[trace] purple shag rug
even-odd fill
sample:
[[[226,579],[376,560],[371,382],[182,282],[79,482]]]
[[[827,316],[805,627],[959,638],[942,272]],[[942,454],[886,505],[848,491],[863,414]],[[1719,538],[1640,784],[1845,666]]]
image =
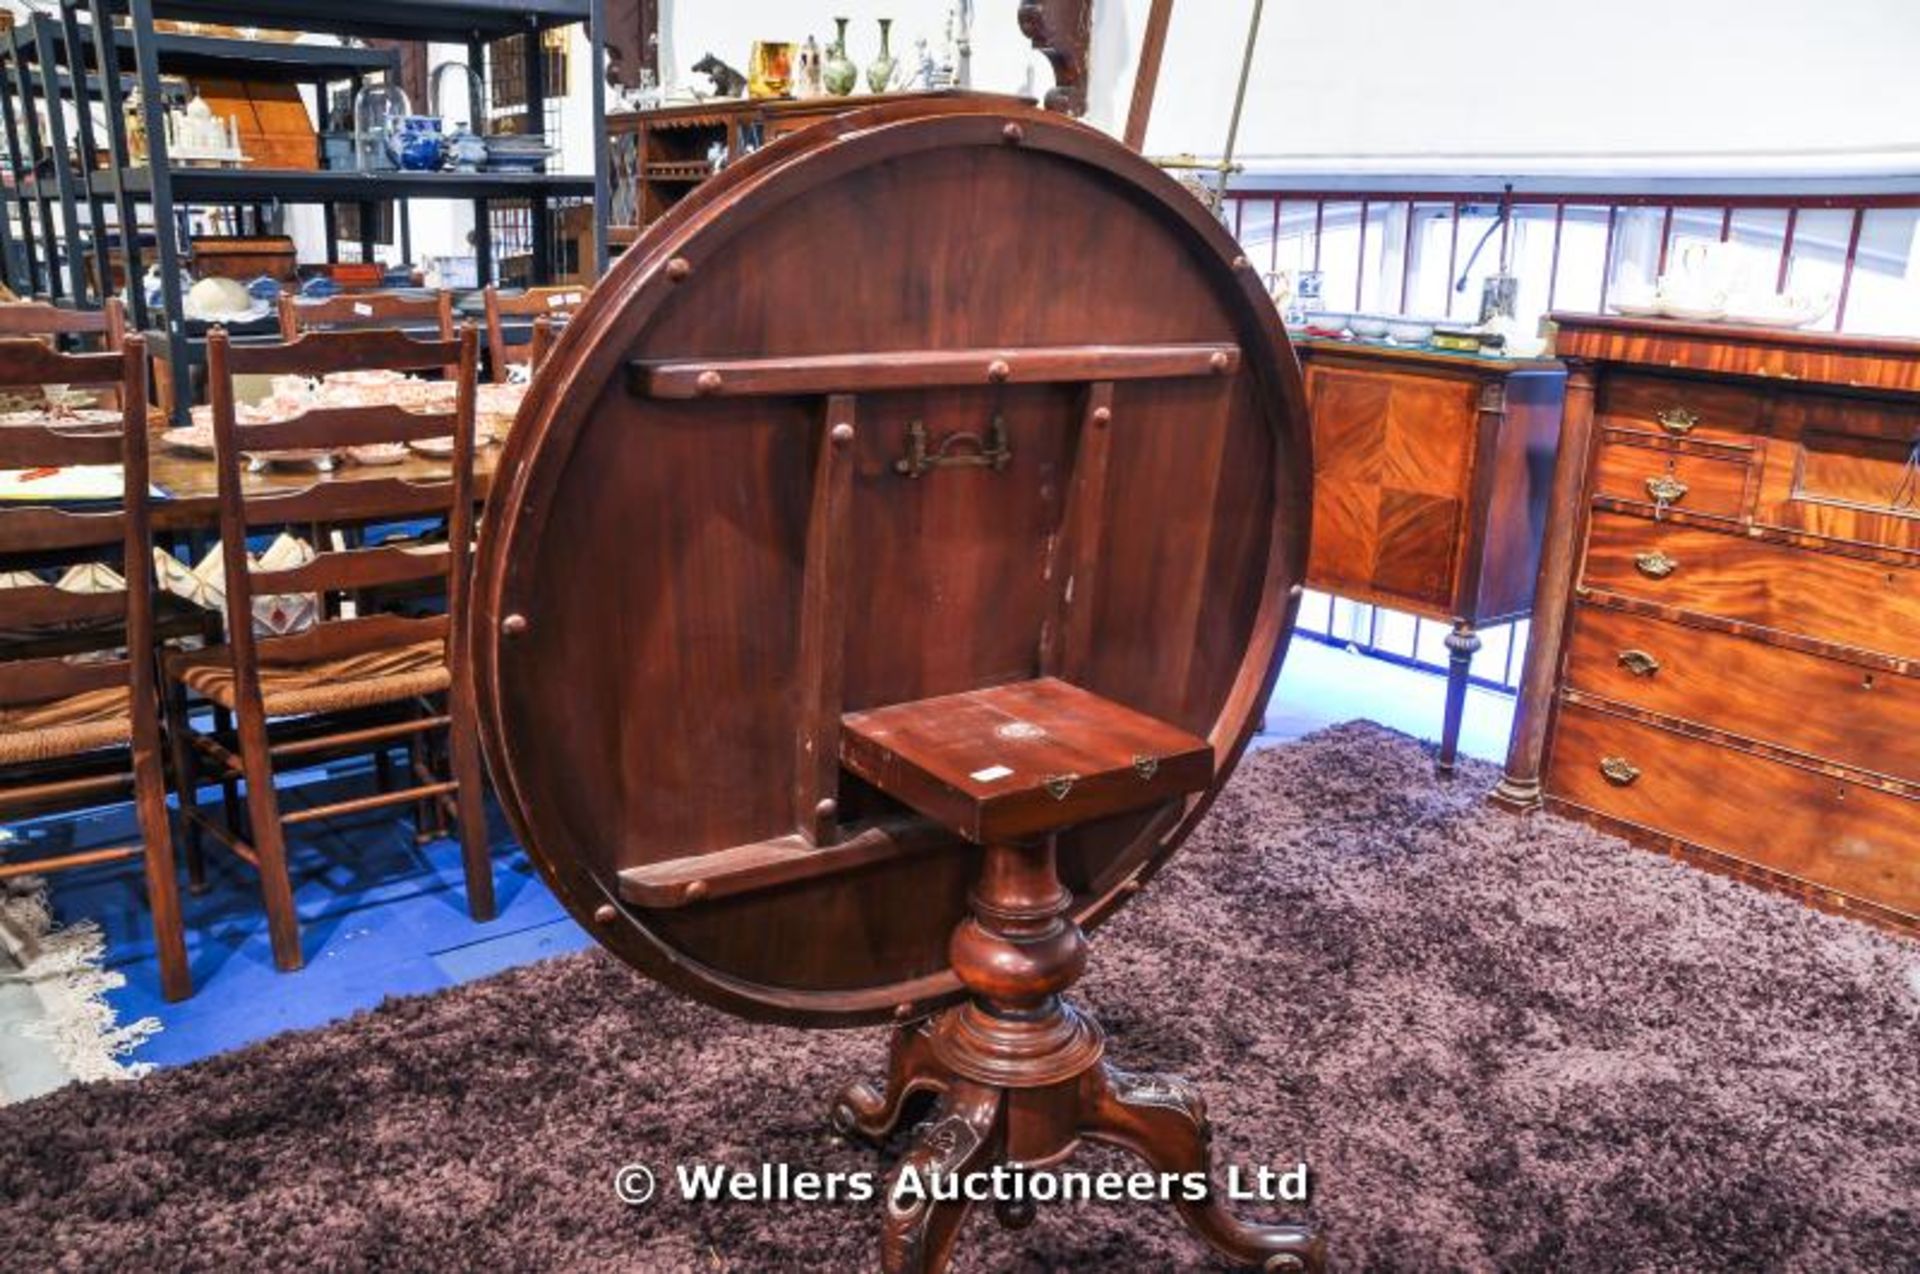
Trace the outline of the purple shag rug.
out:
[[[1251,756],[1183,854],[1131,910],[1098,935],[1081,999],[1102,1017],[1118,1062],[1186,1073],[1209,1100],[1221,1163],[1311,1166],[1310,1216],[1325,1231],[1336,1270],[1908,1272],[1920,1267],[1920,947],[1669,861],[1550,817],[1513,820],[1481,804],[1494,770],[1470,763],[1450,785],[1432,778],[1428,750],[1382,728],[1355,723]],[[665,1191],[644,1207],[619,1204],[611,1182],[621,1164],[780,1163],[825,1171],[882,1170],[886,1156],[828,1135],[827,1100],[848,1077],[879,1074],[883,1032],[815,1033],[751,1026],[674,998],[596,952],[568,957],[125,1084],[79,1086],[0,1113],[0,1264],[11,1270],[294,1268],[702,1271],[859,1270],[875,1266],[879,1204],[687,1203]],[[1009,1233],[978,1209],[961,1236],[956,1268],[972,1271],[1215,1269],[1166,1209],[1132,1202],[1044,1206],[1033,1228]],[[1128,1167],[1120,1154],[1090,1148],[1074,1166]]]

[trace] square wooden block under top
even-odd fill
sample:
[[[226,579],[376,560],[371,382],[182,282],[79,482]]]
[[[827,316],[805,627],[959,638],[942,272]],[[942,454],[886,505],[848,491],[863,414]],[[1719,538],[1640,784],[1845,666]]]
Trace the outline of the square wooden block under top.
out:
[[[1074,825],[1154,806],[1207,788],[1214,774],[1213,750],[1206,739],[1057,679],[1045,678],[848,713],[842,718],[841,765],[920,813],[976,843],[1028,839]]]

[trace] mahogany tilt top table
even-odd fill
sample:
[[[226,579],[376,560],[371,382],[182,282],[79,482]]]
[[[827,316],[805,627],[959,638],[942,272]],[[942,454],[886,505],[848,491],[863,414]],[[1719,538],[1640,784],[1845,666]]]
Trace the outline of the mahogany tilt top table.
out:
[[[479,552],[472,637],[484,737],[497,787],[523,842],[569,910],[616,954],[666,985],[746,1017],[814,1026],[893,1023],[893,1062],[885,1091],[854,1084],[831,1107],[842,1131],[883,1136],[922,1094],[938,1098],[902,1166],[956,1174],[1046,1170],[1088,1139],[1130,1148],[1164,1173],[1205,1174],[1211,1164],[1204,1105],[1185,1081],[1113,1069],[1100,1028],[1063,998],[1087,961],[1085,932],[1138,892],[1196,823],[1243,751],[1276,675],[1304,577],[1311,469],[1300,375],[1261,279],[1203,205],[1134,152],[1057,114],[959,99],[875,106],[781,138],[704,184],[638,239],[561,336],[508,438]],[[1174,1202],[1195,1233],[1232,1259],[1274,1270],[1318,1270],[1322,1244],[1304,1225],[1240,1222],[1214,1194]],[[901,1201],[890,1193],[880,1251],[887,1271],[943,1269],[971,1203]],[[1002,1223],[1029,1224],[1032,1207],[995,1199]]]

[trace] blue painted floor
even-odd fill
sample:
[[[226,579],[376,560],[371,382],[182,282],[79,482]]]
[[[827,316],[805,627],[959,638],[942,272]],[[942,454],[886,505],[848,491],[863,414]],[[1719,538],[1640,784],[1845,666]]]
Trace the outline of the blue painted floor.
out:
[[[151,1014],[164,1026],[132,1059],[172,1066],[224,1051],[287,1029],[317,1026],[373,1006],[387,996],[432,991],[590,945],[592,940],[559,907],[496,813],[493,826],[499,916],[479,925],[467,915],[457,844],[446,839],[415,847],[410,820],[376,809],[358,817],[292,828],[296,897],[303,924],[307,967],[297,974],[276,973],[251,871],[210,845],[208,892],[184,897],[196,994],[181,1005],[161,999],[139,868],[128,864],[54,876],[53,901],[60,920],[95,919],[108,932],[108,962],[128,980],[111,998],[123,1022]],[[1424,738],[1438,736],[1444,679],[1303,639],[1294,641],[1259,744],[1282,742],[1338,722],[1365,717]],[[1477,689],[1470,693],[1462,750],[1487,759],[1503,758],[1512,715],[1512,699]],[[131,815],[125,808],[26,827],[26,835],[57,847],[106,844],[127,835]],[[282,794],[288,807],[371,788],[370,774],[314,775]]]

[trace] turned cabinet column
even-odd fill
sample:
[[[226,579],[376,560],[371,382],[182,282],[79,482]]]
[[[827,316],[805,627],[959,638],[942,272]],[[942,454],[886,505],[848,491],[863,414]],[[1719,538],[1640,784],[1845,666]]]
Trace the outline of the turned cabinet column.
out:
[[[1541,773],[1563,636],[1569,613],[1584,515],[1581,505],[1591,450],[1595,407],[1595,380],[1591,365],[1569,362],[1561,439],[1550,493],[1549,512],[1535,592],[1533,624],[1522,673],[1515,721],[1504,775],[1491,797],[1496,804],[1516,812],[1536,808],[1541,802]]]

